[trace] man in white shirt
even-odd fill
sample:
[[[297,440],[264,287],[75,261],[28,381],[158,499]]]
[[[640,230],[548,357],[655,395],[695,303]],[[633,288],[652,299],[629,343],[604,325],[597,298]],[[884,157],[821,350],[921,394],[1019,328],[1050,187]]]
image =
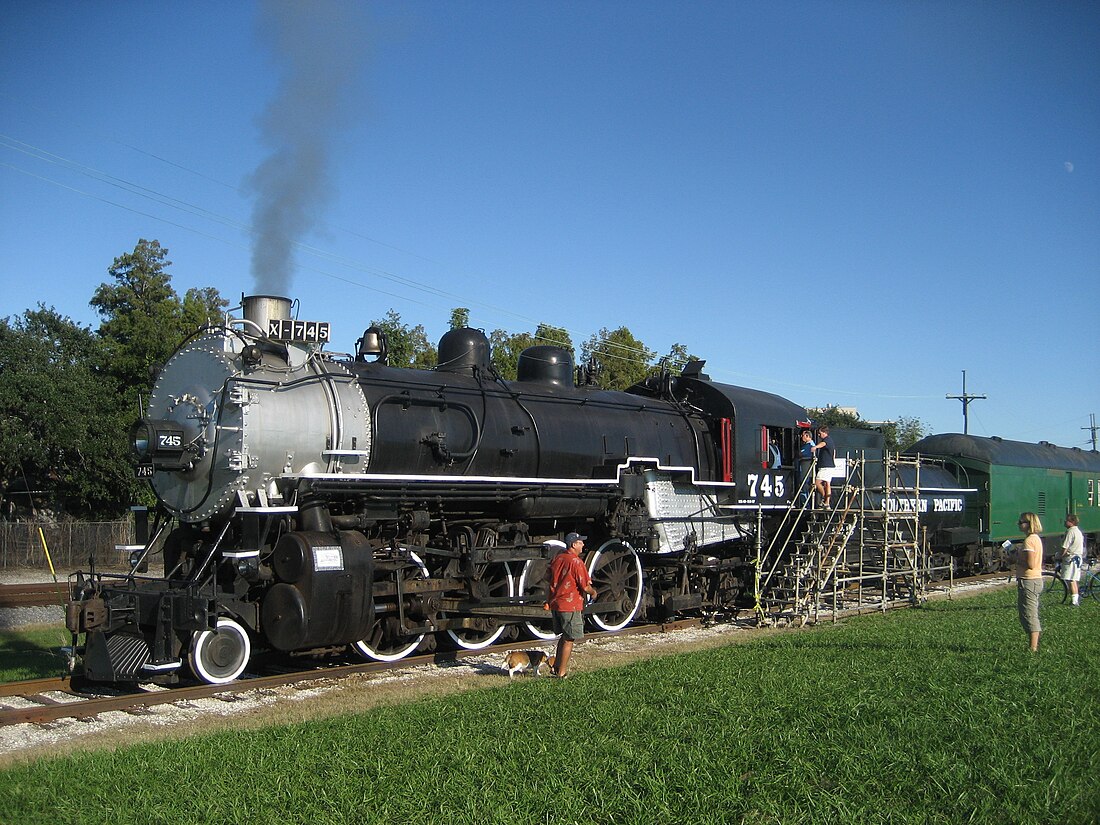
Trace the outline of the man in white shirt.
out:
[[[1065,519],[1066,532],[1059,561],[1062,578],[1068,583],[1072,599],[1072,605],[1077,606],[1079,602],[1078,582],[1080,578],[1082,566],[1084,562],[1084,538],[1079,526],[1079,517],[1071,512]]]

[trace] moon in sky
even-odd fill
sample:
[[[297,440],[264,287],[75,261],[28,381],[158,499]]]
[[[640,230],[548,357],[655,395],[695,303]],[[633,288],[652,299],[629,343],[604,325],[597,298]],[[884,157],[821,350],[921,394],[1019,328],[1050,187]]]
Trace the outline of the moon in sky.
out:
[[[1072,173],[1074,170],[1074,166],[1072,162],[1067,161],[1063,164],[1065,169],[1068,173]]]

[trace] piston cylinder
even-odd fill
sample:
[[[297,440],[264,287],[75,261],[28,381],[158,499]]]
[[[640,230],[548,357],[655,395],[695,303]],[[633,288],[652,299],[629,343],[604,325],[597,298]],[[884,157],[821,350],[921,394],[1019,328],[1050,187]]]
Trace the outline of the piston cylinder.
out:
[[[351,643],[366,638],[374,620],[374,605],[372,596],[373,558],[368,541],[361,533],[350,531],[335,533],[298,531],[283,536],[275,547],[272,562],[277,582],[267,593],[262,604],[261,617],[263,629],[273,646],[282,651]]]

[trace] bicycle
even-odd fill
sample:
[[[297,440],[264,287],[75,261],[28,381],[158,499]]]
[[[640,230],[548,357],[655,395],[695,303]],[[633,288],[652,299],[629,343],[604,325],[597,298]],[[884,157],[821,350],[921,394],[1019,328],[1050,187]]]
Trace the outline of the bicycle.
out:
[[[1070,594],[1068,583],[1061,577],[1061,565],[1057,564],[1053,570],[1043,570],[1042,576],[1043,582],[1043,590],[1041,596],[1041,604],[1060,604],[1065,603],[1069,600]],[[1092,557],[1086,561],[1078,586],[1079,601],[1091,597],[1100,602],[1100,573],[1092,568],[1098,559]]]
[[[1086,564],[1082,571],[1082,576],[1078,588],[1081,600],[1090,596],[1100,602],[1100,571],[1094,568],[1097,558],[1087,559]]]

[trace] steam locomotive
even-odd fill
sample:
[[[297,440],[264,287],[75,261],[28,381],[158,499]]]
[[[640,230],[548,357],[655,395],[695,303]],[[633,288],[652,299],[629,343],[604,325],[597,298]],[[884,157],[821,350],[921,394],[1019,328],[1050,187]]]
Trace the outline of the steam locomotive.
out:
[[[145,416],[130,432],[140,475],[149,480],[159,505],[148,539],[128,574],[76,573],[66,622],[74,637],[74,667],[89,681],[174,681],[189,670],[205,683],[230,683],[261,650],[293,655],[351,651],[370,659],[393,661],[441,642],[476,650],[516,631],[551,639],[544,574],[563,534],[575,530],[590,537],[586,560],[599,596],[586,612],[594,626],[614,631],[636,620],[733,609],[750,594],[757,550],[798,496],[797,435],[808,423],[805,408],[770,393],[712,382],[697,361],[615,393],[580,380],[569,351],[549,345],[530,347],[519,357],[517,381],[503,381],[492,369],[488,339],[477,329],[453,329],[440,340],[436,369],[416,370],[389,366],[385,335],[372,326],[349,355],[327,353],[329,325],[292,318],[289,298],[253,295],[242,300],[243,317],[200,330],[173,355],[157,378]],[[163,555],[163,574],[143,575],[156,552]],[[958,481],[943,472],[943,489],[957,491]],[[933,495],[930,476],[919,494]]]

